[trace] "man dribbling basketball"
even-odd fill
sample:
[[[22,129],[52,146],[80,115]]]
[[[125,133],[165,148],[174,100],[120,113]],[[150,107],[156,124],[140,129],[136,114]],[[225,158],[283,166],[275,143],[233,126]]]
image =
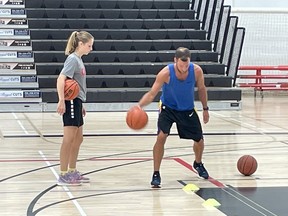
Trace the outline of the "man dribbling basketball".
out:
[[[193,166],[201,178],[208,179],[209,175],[202,162],[202,156],[204,149],[204,144],[202,128],[197,112],[194,105],[194,87],[198,87],[198,95],[203,107],[203,122],[206,123],[209,121],[209,115],[207,103],[207,93],[205,85],[203,72],[199,65],[190,62],[191,54],[188,48],[180,47],[175,51],[174,64],[170,64],[165,67],[159,72],[151,89],[141,99],[138,105],[141,107],[145,106],[151,103],[162,88],[161,103],[160,113],[158,119],[158,133],[156,142],[153,149],[153,153],[154,171],[151,183],[152,187],[160,187],[161,181],[160,172],[159,172],[164,153],[164,145],[169,134],[173,123],[176,122],[179,137],[183,139],[190,139],[194,141],[193,149],[195,154],[195,158]]]
[[[59,101],[57,107],[57,112],[61,115],[63,115],[63,120],[64,130],[63,139],[60,151],[60,175],[58,181],[58,185],[79,185],[83,182],[89,182],[89,178],[82,176],[76,168],[76,164],[80,147],[83,140],[83,116],[85,116],[86,112],[82,104],[86,99],[86,72],[85,67],[81,58],[83,55],[87,55],[92,49],[94,38],[91,34],[85,31],[74,31],[70,36],[68,40],[65,52],[68,56],[64,63],[64,66],[57,80],[57,89]],[[69,78],[74,79],[79,84],[80,90],[78,96],[72,100],[65,100],[64,95],[65,80]]]

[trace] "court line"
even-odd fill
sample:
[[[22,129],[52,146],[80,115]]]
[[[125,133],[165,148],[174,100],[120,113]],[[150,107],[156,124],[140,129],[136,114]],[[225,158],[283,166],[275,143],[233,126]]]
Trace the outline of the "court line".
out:
[[[49,207],[52,206],[63,203],[72,201],[78,199],[76,200],[83,199],[92,197],[105,196],[106,196],[118,194],[132,193],[141,192],[145,192],[153,190],[154,189],[148,188],[150,189],[142,189],[124,190],[116,190],[118,191],[113,190],[111,191],[98,193],[75,197],[72,199],[68,199],[54,202],[47,205],[43,206],[32,213],[38,213],[43,210],[44,210]],[[181,189],[177,187],[178,188],[164,188],[160,190],[162,191],[179,190]],[[43,192],[40,194],[38,195],[43,196]],[[48,191],[44,191],[45,194]],[[34,216],[35,214],[34,214],[30,216]],[[110,210],[106,210],[109,211],[110,213]],[[113,211],[112,212],[113,214]]]
[[[24,133],[28,135],[29,133],[24,126],[20,120],[14,112],[12,112],[13,117],[15,118],[17,122],[24,132]]]
[[[72,199],[73,204],[75,205],[79,212],[81,216],[87,216],[87,215],[84,211],[83,209],[77,201],[77,200],[73,199],[75,198],[67,186],[61,186],[67,194],[70,199]],[[59,177],[59,176],[55,170],[51,165],[52,165],[47,159],[43,152],[41,151],[39,151],[40,156],[44,159],[45,163],[49,166],[49,168],[52,172],[56,178],[57,180]]]
[[[259,204],[248,198],[243,195],[237,191],[235,190],[230,186],[230,187],[209,176],[208,181],[224,191],[225,192],[236,199],[257,212],[263,215],[267,215],[260,210],[254,207],[247,202],[240,198],[228,191],[229,190],[233,191],[235,193],[239,196],[245,199],[259,208],[269,213],[274,216],[278,216],[277,215],[265,208]],[[194,170],[190,164],[180,158],[173,158],[174,160],[182,165],[192,171],[198,175],[198,173]],[[179,183],[185,186],[186,185],[185,182],[178,180]]]
[[[278,216],[277,215],[265,208],[261,205],[248,198],[240,193],[230,186],[230,187],[228,186],[227,188],[221,189],[228,194],[241,202],[249,207],[253,209],[259,213],[266,216],[266,214],[260,210],[254,207],[248,203],[244,201],[246,200],[248,201],[264,211],[265,211],[274,216]],[[227,190],[230,190],[236,194],[237,195],[234,195],[230,192]],[[240,196],[240,198],[238,197],[236,196]],[[244,198],[245,200],[243,200]]]
[[[206,136],[235,136],[240,135],[238,136],[255,135],[287,135],[287,132],[270,132],[256,131],[253,128],[254,132],[225,132],[221,131],[217,132],[204,132],[203,135]],[[155,136],[156,138],[157,134],[155,133],[148,133],[150,134],[144,133],[133,133],[135,134],[125,133],[109,134],[105,133],[101,134],[102,133],[84,133],[83,136],[86,137],[127,137],[125,136],[133,137],[144,136],[146,137]],[[39,135],[31,134],[23,135],[15,134],[11,134],[9,135],[3,135],[3,138],[38,138],[38,137],[42,138],[48,142],[51,142],[57,144],[61,144],[58,142],[53,142],[45,138],[56,138],[63,137],[63,134],[43,134]],[[168,135],[171,136],[178,136],[178,134],[176,133],[172,133]],[[246,128],[250,130],[252,129],[250,128]]]
[[[59,144],[58,142],[51,141],[46,138],[43,134],[30,119],[24,112],[23,114],[25,118],[30,124],[36,132],[37,133],[38,133],[41,138],[45,141],[50,143],[54,143]],[[63,135],[64,134],[60,135],[63,136]]]
[[[2,132],[2,130],[0,130],[0,138],[3,139],[5,138]]]
[[[194,170],[190,164],[180,158],[173,158],[174,160],[175,161],[182,165],[183,166],[187,168],[191,171],[198,175],[198,172]],[[215,185],[219,188],[223,188],[227,187],[226,185],[218,181],[210,176],[209,177],[207,180],[211,183]]]
[[[237,119],[232,117],[228,117],[228,121],[227,119],[226,116],[220,113],[215,114],[221,117],[223,121],[229,122],[232,123],[234,122],[234,124],[238,125],[245,128],[245,124],[246,126],[246,128],[254,131],[255,132],[260,133],[258,134],[264,135],[269,137],[274,141],[276,141],[276,137],[272,136],[276,134],[271,133],[273,134],[269,134],[263,130],[268,130],[266,129],[258,128],[256,125],[245,123],[242,119],[240,120]],[[271,124],[261,120],[256,120],[259,122],[263,122],[270,125],[274,126],[276,125]],[[251,119],[250,117],[244,116],[245,117]],[[243,117],[242,115],[241,117]],[[255,120],[254,118],[253,120]],[[282,127],[281,129],[283,129]],[[249,128],[250,127],[252,128]]]

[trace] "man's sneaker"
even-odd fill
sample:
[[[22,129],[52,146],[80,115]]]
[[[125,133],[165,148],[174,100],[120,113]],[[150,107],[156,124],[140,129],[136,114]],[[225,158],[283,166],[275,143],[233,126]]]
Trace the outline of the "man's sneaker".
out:
[[[210,178],[209,177],[209,175],[206,169],[205,168],[203,163],[202,162],[198,163],[197,164],[195,160],[193,164],[194,169],[198,172],[199,177],[206,179]]]
[[[73,177],[74,179],[78,180],[82,183],[89,183],[90,181],[91,180],[87,177],[84,177],[78,170],[74,170],[76,171],[70,173]]]
[[[160,187],[161,183],[161,179],[160,174],[153,174],[151,184],[152,188],[160,188],[161,186]]]
[[[74,178],[71,174],[72,173],[67,173],[64,175],[59,175],[58,182],[57,184],[60,186],[77,186],[81,185],[81,181],[78,180]]]

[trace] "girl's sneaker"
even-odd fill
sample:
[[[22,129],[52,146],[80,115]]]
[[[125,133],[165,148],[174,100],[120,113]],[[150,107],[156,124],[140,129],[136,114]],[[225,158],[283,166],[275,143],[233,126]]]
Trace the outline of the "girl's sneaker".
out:
[[[60,186],[77,186],[81,185],[81,181],[73,177],[74,176],[70,174],[72,173],[67,173],[64,175],[59,175],[58,182],[57,184]]]
[[[75,172],[71,172],[71,174],[73,177],[74,178],[82,183],[89,183],[90,181],[91,180],[87,177],[85,177],[77,170],[73,171]]]

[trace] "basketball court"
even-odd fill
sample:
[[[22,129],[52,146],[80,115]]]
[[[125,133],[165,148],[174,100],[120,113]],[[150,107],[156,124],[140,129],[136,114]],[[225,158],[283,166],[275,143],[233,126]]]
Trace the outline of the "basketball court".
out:
[[[0,211],[1,216],[23,215],[36,216],[93,215],[198,215],[210,216],[231,215],[286,215],[286,196],[288,189],[288,168],[284,165],[288,163],[287,133],[288,129],[287,96],[267,95],[263,98],[255,98],[249,95],[243,96],[243,105],[242,110],[210,111],[210,124],[203,125],[206,146],[203,161],[211,177],[207,180],[199,179],[191,166],[194,157],[191,146],[191,142],[179,139],[174,128],[166,144],[166,149],[161,169],[162,189],[151,189],[150,184],[152,172],[152,150],[156,135],[156,126],[157,112],[148,112],[149,118],[148,126],[144,130],[133,131],[126,126],[125,119],[126,112],[88,112],[85,118],[84,141],[79,156],[78,169],[91,179],[90,183],[72,187],[64,187],[56,185],[59,168],[59,150],[62,137],[62,122],[58,114],[53,112],[33,113],[1,113],[0,140],[1,144],[0,161],[1,172],[0,177],[1,194]],[[242,176],[237,169],[237,161],[241,155],[254,155],[258,163],[258,170],[251,176]]]

